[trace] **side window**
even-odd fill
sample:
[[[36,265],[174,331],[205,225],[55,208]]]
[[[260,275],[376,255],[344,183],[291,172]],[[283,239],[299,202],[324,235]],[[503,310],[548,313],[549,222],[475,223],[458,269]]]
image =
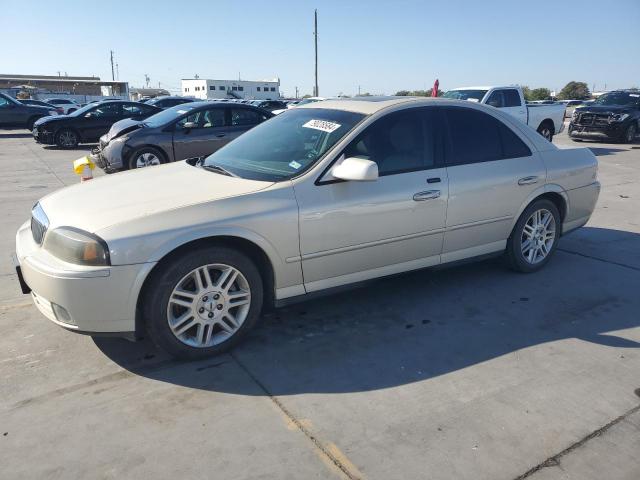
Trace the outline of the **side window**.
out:
[[[234,126],[251,125],[255,125],[260,123],[265,120],[265,116],[251,109],[247,108],[239,108],[241,109],[231,108],[231,125]]]
[[[371,160],[377,163],[380,176],[395,174],[424,169],[435,165],[433,144],[434,132],[432,125],[433,114],[425,109],[409,109],[401,112],[392,113],[376,121],[350,143],[343,152],[346,158],[355,157]]]
[[[10,104],[10,102],[6,99],[5,98],[0,96],[0,108],[5,108],[9,106]]]
[[[125,117],[130,117],[137,116],[142,114],[142,110],[139,106],[132,104],[124,104],[123,107],[123,113]]]
[[[202,112],[201,124],[201,128],[206,128],[221,127],[225,126],[225,108],[217,108]]]
[[[518,158],[530,156],[532,153],[528,146],[505,124],[500,122],[500,134],[502,142],[503,154],[503,158],[507,159],[512,158]]]
[[[503,91],[504,99],[504,107],[517,107],[521,105],[521,101],[520,96],[517,90],[513,89],[508,89]]]
[[[487,100],[486,104],[497,108],[501,108],[505,106],[503,98],[503,91],[501,90],[495,90],[489,97]]]
[[[468,108],[445,108],[449,134],[449,149],[447,163],[451,165],[457,165],[497,160],[502,158],[500,130],[501,123],[488,114]]]
[[[97,118],[101,118],[116,117],[121,114],[120,103],[106,103],[99,106],[92,111],[93,116]]]

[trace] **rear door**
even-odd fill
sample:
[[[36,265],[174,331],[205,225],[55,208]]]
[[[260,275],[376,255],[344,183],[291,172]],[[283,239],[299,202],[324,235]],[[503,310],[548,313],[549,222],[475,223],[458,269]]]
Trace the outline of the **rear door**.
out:
[[[500,250],[504,248],[516,215],[527,198],[537,189],[544,185],[546,178],[546,169],[540,156],[531,144],[499,119],[477,109],[456,106],[443,108],[448,132],[445,155],[449,182],[449,200],[443,250],[443,262],[451,261]]]
[[[27,108],[19,105],[3,96],[0,96],[0,125],[19,124],[26,123],[27,119],[26,116]]]
[[[173,143],[175,159],[177,160],[208,155],[212,153],[228,142],[227,129],[227,121],[225,108],[220,106],[216,106],[208,109],[197,111],[183,118],[176,123],[173,135]]]

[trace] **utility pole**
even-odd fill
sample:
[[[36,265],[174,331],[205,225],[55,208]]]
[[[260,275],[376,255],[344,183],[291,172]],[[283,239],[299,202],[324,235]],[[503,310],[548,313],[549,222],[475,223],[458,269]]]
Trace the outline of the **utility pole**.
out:
[[[110,56],[112,75],[112,81],[116,81],[115,80],[114,64],[113,53],[114,53],[112,49],[110,52]]]
[[[116,80],[120,81],[119,80],[119,65],[116,61]]]
[[[297,85],[295,88],[295,98],[298,99],[299,91]]]
[[[362,86],[358,85],[358,96],[360,96],[361,92],[361,87]]]
[[[150,76],[149,78],[148,74],[145,74],[145,77],[146,87],[149,88]]]
[[[317,8],[314,12],[314,29],[315,51],[315,83],[314,96],[319,96],[318,79],[318,38],[317,15]]]

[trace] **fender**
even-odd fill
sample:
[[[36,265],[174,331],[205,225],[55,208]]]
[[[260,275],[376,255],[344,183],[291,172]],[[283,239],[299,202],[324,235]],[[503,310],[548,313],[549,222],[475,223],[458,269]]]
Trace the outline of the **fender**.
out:
[[[562,187],[556,184],[545,184],[533,191],[523,202],[512,219],[510,227],[510,231],[512,230],[523,212],[534,199],[546,193],[557,193],[563,197],[566,205],[567,215],[570,207],[568,195]]]

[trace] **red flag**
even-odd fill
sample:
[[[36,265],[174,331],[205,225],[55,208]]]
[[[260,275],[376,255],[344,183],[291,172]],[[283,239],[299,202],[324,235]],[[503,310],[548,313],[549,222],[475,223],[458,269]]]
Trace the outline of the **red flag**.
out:
[[[436,79],[433,86],[431,94],[432,97],[436,97],[438,96],[439,82],[439,81],[440,80]]]

